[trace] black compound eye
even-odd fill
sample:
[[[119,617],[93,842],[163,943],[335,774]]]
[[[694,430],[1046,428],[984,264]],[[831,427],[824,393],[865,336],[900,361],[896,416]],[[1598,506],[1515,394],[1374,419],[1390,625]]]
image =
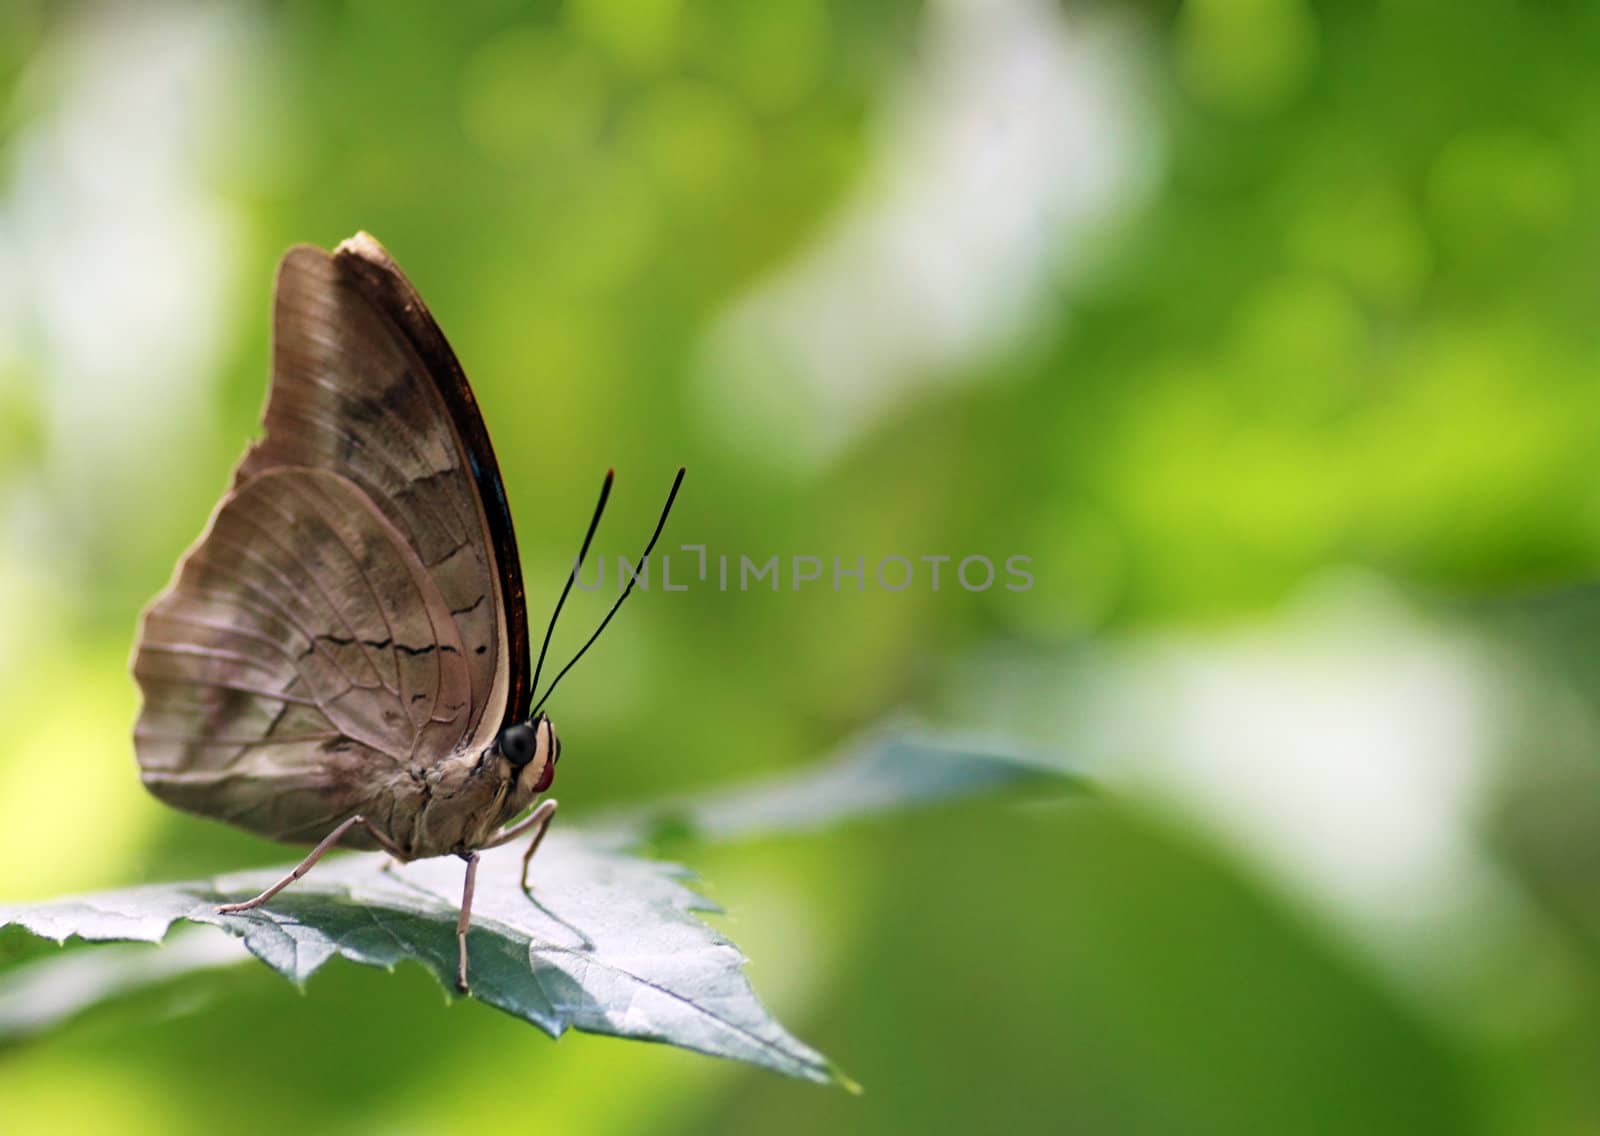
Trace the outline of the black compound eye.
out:
[[[518,724],[507,729],[501,734],[500,747],[501,752],[513,766],[520,768],[532,760],[536,751],[536,738],[534,730],[526,724]]]

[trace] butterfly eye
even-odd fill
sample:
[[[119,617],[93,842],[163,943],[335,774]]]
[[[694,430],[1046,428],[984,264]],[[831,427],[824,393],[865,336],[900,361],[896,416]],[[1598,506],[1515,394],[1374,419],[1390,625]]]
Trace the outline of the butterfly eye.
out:
[[[536,741],[533,729],[524,723],[507,728],[501,735],[500,746],[501,752],[514,767],[520,768],[528,763],[534,756],[536,749]]]

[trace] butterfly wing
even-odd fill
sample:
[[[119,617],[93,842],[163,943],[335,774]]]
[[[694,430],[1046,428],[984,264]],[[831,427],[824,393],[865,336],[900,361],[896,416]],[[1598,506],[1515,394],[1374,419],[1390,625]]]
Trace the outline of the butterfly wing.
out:
[[[518,555],[500,473],[481,415],[456,357],[417,293],[377,241],[360,233],[330,254],[308,245],[291,248],[280,265],[275,300],[273,379],[263,419],[267,434],[241,461],[237,483],[279,466],[333,470],[359,486],[404,536],[442,592],[468,648],[473,697],[472,729],[483,746],[526,708],[529,675],[526,618]]]
[[[147,613],[133,666],[145,698],[135,735],[142,776],[152,791],[172,804],[288,841],[315,840],[352,812],[396,811],[384,786],[454,752],[482,750],[526,706],[528,675],[526,618],[514,535],[496,462],[481,416],[456,358],[416,292],[377,242],[361,233],[331,254],[306,245],[289,250],[280,265],[275,299],[272,383],[263,417],[265,436],[248,450],[206,531]]]
[[[379,813],[420,764],[453,751],[469,731],[472,690],[463,641],[443,594],[404,537],[352,481],[325,471],[284,467],[250,479],[223,499],[203,537],[184,559],[172,584],[147,611],[133,666],[145,698],[135,735],[143,780],[166,802],[284,840],[315,841],[353,811]]]

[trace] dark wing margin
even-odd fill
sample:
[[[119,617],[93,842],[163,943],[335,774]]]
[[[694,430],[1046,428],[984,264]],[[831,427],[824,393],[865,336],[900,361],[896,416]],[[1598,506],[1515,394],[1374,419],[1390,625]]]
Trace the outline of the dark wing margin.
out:
[[[503,726],[519,720],[527,711],[531,678],[525,594],[513,523],[502,477],[483,417],[458,359],[420,295],[380,243],[364,231],[338,245],[333,254],[335,264],[357,282],[363,294],[409,342],[423,362],[450,415],[466,453],[488,527],[499,576],[508,647],[509,686]]]

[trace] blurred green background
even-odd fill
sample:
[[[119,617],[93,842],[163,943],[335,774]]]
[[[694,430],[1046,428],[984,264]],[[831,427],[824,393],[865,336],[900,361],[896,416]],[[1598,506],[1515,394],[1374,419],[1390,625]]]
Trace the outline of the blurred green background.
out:
[[[1066,5],[1039,0],[483,0],[473,3],[10,3],[0,17],[0,898],[16,900],[282,861],[285,849],[162,808],[139,788],[128,735],[137,704],[125,667],[138,612],[197,533],[254,428],[266,385],[271,271],[286,246],[373,231],[408,271],[463,359],[493,433],[517,520],[535,623],[557,591],[604,469],[620,473],[599,548],[632,555],[680,461],[691,469],[669,536],[732,555],[1033,557],[1031,591],[863,588],[641,594],[551,707],[566,744],[562,815],[806,763],[888,713],[910,711],[953,730],[1002,729],[1097,771],[1108,790],[1088,803],[965,806],[824,835],[681,853],[701,872],[777,1015],[867,1086],[861,1099],[659,1047],[572,1036],[557,1044],[481,1005],[448,1006],[426,976],[333,965],[300,995],[259,966],[203,976],[105,1008],[0,1056],[0,1126],[8,1132],[574,1132],[1593,1133],[1600,1122],[1600,728],[1600,601],[1589,589],[1600,554],[1600,213],[1600,10],[1581,4],[1232,0]],[[554,653],[575,649],[602,605],[580,594]]]

